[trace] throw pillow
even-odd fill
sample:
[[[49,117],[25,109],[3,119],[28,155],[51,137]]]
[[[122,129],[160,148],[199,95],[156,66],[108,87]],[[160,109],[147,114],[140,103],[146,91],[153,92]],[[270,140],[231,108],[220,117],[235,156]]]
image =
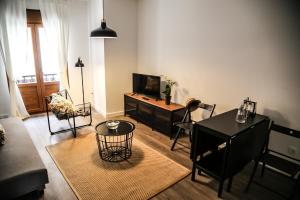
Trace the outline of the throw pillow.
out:
[[[49,105],[52,112],[59,118],[63,118],[71,115],[75,113],[76,112],[76,108],[75,107],[71,101],[58,94],[52,94],[52,99]]]
[[[0,123],[0,145],[4,145],[6,140],[5,131],[2,125]]]

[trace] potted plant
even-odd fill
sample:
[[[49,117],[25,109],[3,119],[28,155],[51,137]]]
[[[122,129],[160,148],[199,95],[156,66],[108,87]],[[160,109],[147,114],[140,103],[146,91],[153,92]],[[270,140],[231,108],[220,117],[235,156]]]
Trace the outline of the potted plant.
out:
[[[172,79],[168,79],[166,76],[165,79],[166,84],[165,88],[165,91],[162,92],[165,94],[165,103],[166,105],[170,105],[171,99],[171,94],[172,86],[175,85],[176,82],[171,80]]]

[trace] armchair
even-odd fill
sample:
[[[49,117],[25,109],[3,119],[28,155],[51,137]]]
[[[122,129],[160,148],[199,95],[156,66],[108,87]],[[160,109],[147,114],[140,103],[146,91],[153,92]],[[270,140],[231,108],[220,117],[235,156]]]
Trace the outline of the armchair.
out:
[[[72,132],[74,137],[76,137],[76,129],[81,128],[85,126],[90,126],[92,122],[91,102],[82,104],[74,105],[72,99],[69,94],[67,90],[63,90],[53,95],[45,97],[46,111],[47,115],[47,119],[49,131],[52,135],[64,132],[70,131]],[[51,126],[51,121],[49,115],[49,111],[51,111],[55,115],[58,120],[67,120],[70,127],[65,129],[56,131],[52,131]],[[78,126],[77,127],[75,118],[80,117],[89,117],[89,122],[90,123],[82,125]],[[56,103],[54,98],[57,98],[60,100],[56,100]],[[55,95],[59,95],[58,96],[55,97]],[[69,121],[72,120],[72,123]]]

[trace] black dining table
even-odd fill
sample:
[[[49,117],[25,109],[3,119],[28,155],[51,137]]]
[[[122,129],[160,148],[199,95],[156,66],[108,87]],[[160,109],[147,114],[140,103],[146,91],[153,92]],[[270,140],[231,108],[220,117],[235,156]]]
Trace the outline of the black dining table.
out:
[[[220,184],[218,196],[221,197],[222,193],[223,183],[226,178],[229,178],[229,192],[232,182],[233,176],[242,170],[244,166],[253,160],[258,158],[262,152],[267,134],[269,123],[269,118],[263,115],[257,114],[248,117],[245,123],[239,123],[235,120],[238,109],[234,109],[229,111],[195,123],[193,133],[191,151],[190,156],[193,162],[193,171],[192,180],[195,179],[195,169],[206,172],[209,175],[219,180]],[[215,140],[222,141],[223,147],[219,147],[216,151],[205,157],[198,159],[199,155],[199,148],[209,143],[207,136]]]

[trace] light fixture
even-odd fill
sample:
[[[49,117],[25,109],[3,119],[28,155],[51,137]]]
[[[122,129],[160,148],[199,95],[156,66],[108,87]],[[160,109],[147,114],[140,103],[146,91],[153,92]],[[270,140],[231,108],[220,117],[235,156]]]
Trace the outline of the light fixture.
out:
[[[83,76],[83,72],[82,67],[83,69],[84,65],[81,59],[79,58],[81,57],[78,57],[78,61],[75,63],[75,67],[80,67],[81,69],[81,76],[82,88],[82,92],[83,102],[84,114],[85,112],[85,105],[84,90]]]
[[[117,37],[117,33],[113,30],[107,27],[106,22],[104,18],[105,14],[104,16],[104,0],[102,0],[103,16],[101,21],[101,25],[100,27],[96,29],[91,32],[90,37],[95,38],[115,38]]]

